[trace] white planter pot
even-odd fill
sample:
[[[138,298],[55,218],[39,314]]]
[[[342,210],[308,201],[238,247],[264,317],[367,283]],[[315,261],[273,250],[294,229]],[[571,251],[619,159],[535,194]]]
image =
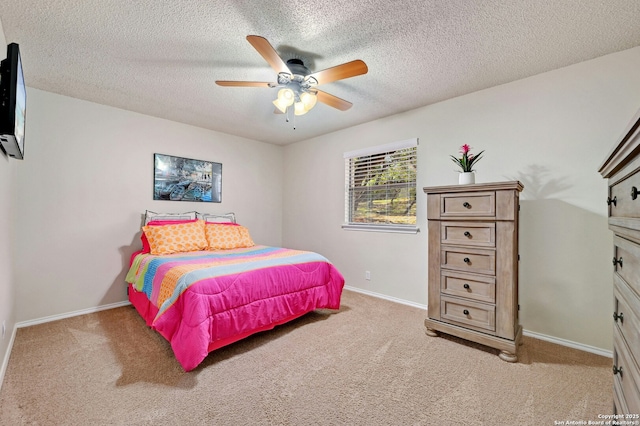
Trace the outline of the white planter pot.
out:
[[[459,184],[474,184],[475,182],[475,173],[473,172],[461,172],[463,173],[459,173]]]

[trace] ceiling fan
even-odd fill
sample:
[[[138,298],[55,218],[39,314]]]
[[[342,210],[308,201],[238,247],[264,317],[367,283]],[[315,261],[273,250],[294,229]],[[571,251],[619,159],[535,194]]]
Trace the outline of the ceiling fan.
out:
[[[309,111],[318,101],[334,108],[345,111],[352,107],[352,103],[323,91],[316,89],[318,85],[332,82],[368,73],[368,66],[361,60],[356,60],[313,73],[305,66],[302,60],[295,58],[284,61],[268,41],[263,37],[255,35],[250,35],[246,37],[249,42],[262,56],[277,73],[277,82],[237,81],[216,81],[217,85],[231,87],[258,87],[273,88],[280,87],[277,100],[272,101],[276,107],[275,113],[286,113],[289,107],[293,106],[295,115],[302,115]]]

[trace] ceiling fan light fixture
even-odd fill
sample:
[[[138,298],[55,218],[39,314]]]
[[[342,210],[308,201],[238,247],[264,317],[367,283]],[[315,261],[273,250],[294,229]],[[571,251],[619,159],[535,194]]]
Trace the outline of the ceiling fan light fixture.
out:
[[[283,88],[278,91],[277,99],[272,102],[282,113],[286,113],[288,107],[294,104],[295,98],[295,94],[292,89],[287,88]]]
[[[298,116],[306,114],[311,108],[307,108],[303,102],[296,102],[294,105],[294,114]]]
[[[308,92],[304,92],[300,94],[300,101],[304,104],[305,108],[307,111],[313,108],[315,105],[317,101],[317,97],[315,94]]]
[[[284,88],[279,90],[277,100],[283,105],[290,106],[294,103],[295,99],[295,96],[294,91],[288,88]]]
[[[296,98],[296,93],[292,89],[286,88],[278,90],[278,98],[272,103],[284,114],[286,114],[287,108],[291,106],[295,102]]]
[[[277,99],[273,101],[273,103],[277,109],[281,111],[283,114],[286,113],[288,106],[281,103],[279,99]]]

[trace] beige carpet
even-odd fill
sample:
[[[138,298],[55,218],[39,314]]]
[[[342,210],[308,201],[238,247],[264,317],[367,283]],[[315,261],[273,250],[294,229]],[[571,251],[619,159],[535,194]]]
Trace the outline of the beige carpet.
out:
[[[500,360],[495,351],[451,338],[429,337],[424,334],[424,311],[345,290],[341,311],[334,313],[327,311],[315,312],[269,332],[261,333],[210,354],[200,367],[188,374],[182,371],[163,338],[148,328],[132,307],[124,307],[35,326],[19,329],[0,395],[0,425],[410,425],[553,425],[555,421],[593,420],[612,411],[612,360],[527,337],[520,349],[520,363],[511,364]]]

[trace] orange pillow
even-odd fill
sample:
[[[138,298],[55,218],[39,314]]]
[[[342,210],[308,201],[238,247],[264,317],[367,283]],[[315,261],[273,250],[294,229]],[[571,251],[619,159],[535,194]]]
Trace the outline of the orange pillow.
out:
[[[231,249],[238,248],[251,247],[255,245],[249,233],[248,229],[242,226],[232,226],[225,224],[206,223],[205,228],[205,233],[209,250]]]
[[[148,240],[151,254],[159,255],[183,252],[203,250],[207,248],[207,241],[204,229],[205,224],[203,220],[199,220],[194,222],[160,226],[144,226],[142,229]]]

